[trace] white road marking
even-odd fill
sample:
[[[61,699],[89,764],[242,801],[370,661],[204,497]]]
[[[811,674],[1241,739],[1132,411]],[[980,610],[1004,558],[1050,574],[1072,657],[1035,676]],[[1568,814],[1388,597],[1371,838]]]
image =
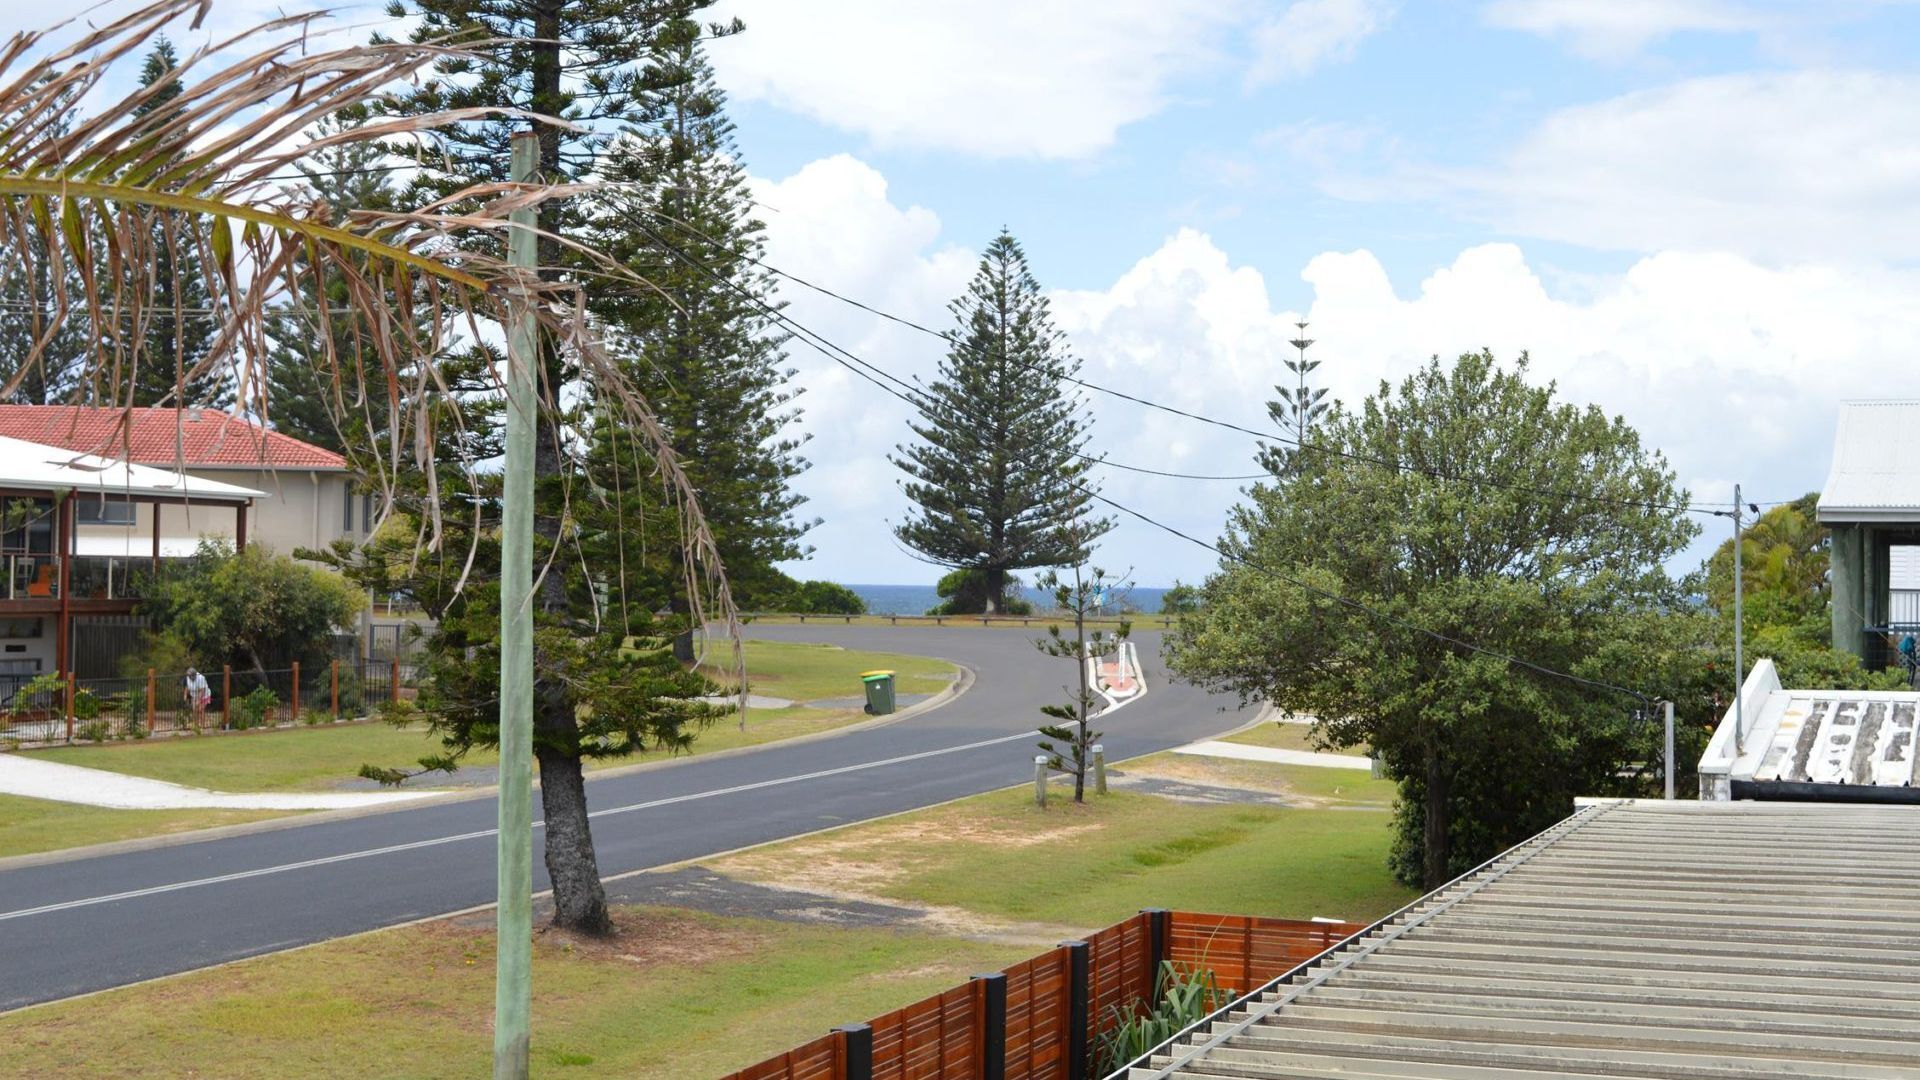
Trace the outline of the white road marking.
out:
[[[219,875],[0,913],[0,922],[202,887],[494,836],[497,828],[374,848]],[[1030,738],[1040,733],[1030,731],[901,756],[642,802],[590,812],[589,818],[598,818],[767,788],[904,763]],[[545,822],[535,820],[534,827],[539,829]]]

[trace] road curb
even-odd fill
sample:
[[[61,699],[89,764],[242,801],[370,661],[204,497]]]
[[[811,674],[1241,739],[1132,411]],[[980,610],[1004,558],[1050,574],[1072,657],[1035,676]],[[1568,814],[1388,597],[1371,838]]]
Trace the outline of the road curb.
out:
[[[97,857],[126,854],[410,810],[497,797],[497,784],[451,791],[383,805],[320,811],[291,811],[282,816],[263,820],[0,858],[0,873]],[[751,746],[729,748],[706,754],[676,756],[587,772],[587,783],[703,761],[718,760],[876,729],[910,720],[950,704],[973,687],[978,677],[971,667],[942,657],[928,657],[954,665],[959,671],[952,683],[933,697],[897,712],[835,728]]]

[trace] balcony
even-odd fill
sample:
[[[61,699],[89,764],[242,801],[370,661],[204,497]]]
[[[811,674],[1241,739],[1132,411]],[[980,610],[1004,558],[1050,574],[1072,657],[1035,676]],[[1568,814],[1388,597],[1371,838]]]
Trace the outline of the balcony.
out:
[[[151,557],[99,556],[73,556],[68,584],[70,600],[132,601],[142,598],[146,587],[155,578],[155,565]],[[42,554],[8,554],[3,556],[5,588],[0,599],[28,601],[58,600],[61,595],[60,557]],[[165,572],[166,560],[159,564],[161,573]]]

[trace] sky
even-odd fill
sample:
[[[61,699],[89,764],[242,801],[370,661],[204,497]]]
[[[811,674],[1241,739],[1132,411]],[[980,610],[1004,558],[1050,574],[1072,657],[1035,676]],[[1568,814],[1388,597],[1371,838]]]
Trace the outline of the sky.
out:
[[[1574,401],[1624,416],[1668,461],[1696,501],[1786,500],[1819,488],[1826,473],[1838,400],[1920,393],[1904,384],[1920,346],[1920,79],[1920,4],[1898,0],[1499,0],[1425,3],[1382,0],[810,0],[720,0],[748,29],[711,46],[776,267],[897,314],[943,329],[984,245],[1004,226],[1020,239],[1088,380],[1258,429],[1302,319],[1330,394],[1350,403],[1435,356],[1486,347]],[[815,552],[788,572],[854,583],[924,583],[940,575],[890,538],[907,510],[889,454],[910,437],[905,406],[796,342],[789,348],[811,468],[798,480]],[[1253,439],[1099,396],[1088,399],[1093,452],[1149,468],[1209,474],[1253,473]],[[941,343],[795,286],[781,294],[797,321],[900,377],[932,377]],[[1216,537],[1241,485],[1101,471],[1107,496],[1202,538]],[[1185,541],[1129,519],[1103,541],[1094,561],[1148,586],[1203,579],[1215,557]],[[217,19],[234,21],[279,5],[216,2]],[[346,34],[381,17],[365,5],[338,9]],[[1683,565],[1696,563],[1727,528],[1712,518]]]

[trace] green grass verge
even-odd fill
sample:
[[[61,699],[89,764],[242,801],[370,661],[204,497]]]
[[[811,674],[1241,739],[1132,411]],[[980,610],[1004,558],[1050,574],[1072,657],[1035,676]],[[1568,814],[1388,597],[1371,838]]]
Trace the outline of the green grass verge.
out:
[[[951,615],[938,618],[921,615],[861,615],[852,617],[838,616],[807,616],[805,625],[843,625],[909,628],[939,626],[1031,630],[1049,625],[1070,623],[1070,616],[1052,615],[1012,616],[996,616],[984,623],[980,615]],[[1090,625],[1112,626],[1122,621],[1129,622],[1134,629],[1167,629],[1177,624],[1177,617],[1154,614],[1135,614],[1124,616],[1093,616],[1087,620]],[[747,621],[748,633],[754,625],[784,626],[802,624],[798,616],[773,616],[755,615]]]
[[[119,1077],[352,1077],[465,1078],[486,1074],[491,1058],[493,934],[475,923],[436,923],[373,934],[0,1017],[0,1075]],[[865,1019],[1026,955],[1032,949],[909,933],[719,918],[661,909],[622,909],[623,936],[608,944],[568,942],[546,934],[535,944],[532,1064],[538,1076],[683,1078],[714,1076],[822,1035],[835,1024]]]
[[[1184,804],[1145,794],[1118,792],[1080,806],[1057,798],[1045,812],[1032,807],[1030,790],[976,796],[948,806],[732,856],[712,864],[720,872],[769,883],[832,889],[837,881],[866,895],[913,904],[939,904],[1006,919],[1091,927],[1109,923],[1147,906],[1299,918],[1322,916],[1366,921],[1392,910],[1412,895],[1386,871],[1389,815],[1345,809],[1294,809],[1270,806]]]
[[[0,794],[0,857],[22,855],[147,836],[154,836],[219,825],[242,823],[280,815],[271,811],[203,810],[117,810]]]
[[[860,674],[870,670],[895,670],[897,694],[935,693],[949,685],[958,671],[953,664],[939,659],[885,652],[869,652],[816,644],[748,640],[744,648],[752,692],[802,702],[839,698],[857,698],[865,694]],[[722,647],[710,659],[709,673],[724,680],[723,668],[731,661]]]

